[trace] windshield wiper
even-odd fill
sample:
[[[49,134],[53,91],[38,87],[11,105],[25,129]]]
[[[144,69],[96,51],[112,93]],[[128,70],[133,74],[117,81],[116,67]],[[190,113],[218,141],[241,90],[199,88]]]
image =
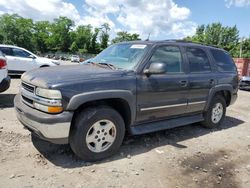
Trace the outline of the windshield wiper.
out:
[[[104,67],[105,66],[113,70],[115,69],[119,69],[113,65],[114,64],[106,63],[98,63],[91,61],[87,61],[87,63],[101,67]]]
[[[113,70],[118,68],[116,67],[112,64],[108,63],[100,63],[98,64],[104,65],[108,67]]]

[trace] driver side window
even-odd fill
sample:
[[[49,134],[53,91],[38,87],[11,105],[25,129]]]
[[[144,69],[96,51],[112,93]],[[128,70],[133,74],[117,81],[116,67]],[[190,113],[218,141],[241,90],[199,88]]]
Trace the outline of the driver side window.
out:
[[[18,57],[29,58],[31,54],[23,50],[14,48],[12,49],[13,53],[13,56]]]
[[[182,71],[182,59],[181,52],[179,48],[180,47],[172,46],[162,46],[158,48],[157,49],[152,56],[150,60],[150,64],[156,62],[158,62],[165,63],[167,68],[166,72],[169,73],[181,73]]]

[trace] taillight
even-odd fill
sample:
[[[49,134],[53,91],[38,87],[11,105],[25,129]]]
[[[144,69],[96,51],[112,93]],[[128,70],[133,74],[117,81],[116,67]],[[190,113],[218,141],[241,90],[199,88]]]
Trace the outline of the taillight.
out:
[[[2,59],[0,59],[0,69],[4,69],[8,67],[7,66],[6,60]]]

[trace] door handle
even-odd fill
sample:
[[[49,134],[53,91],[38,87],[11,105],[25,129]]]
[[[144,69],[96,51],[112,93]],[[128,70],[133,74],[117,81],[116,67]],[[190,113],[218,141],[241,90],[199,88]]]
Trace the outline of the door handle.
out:
[[[183,80],[179,82],[181,86],[182,87],[186,87],[188,83],[188,81],[187,80]]]

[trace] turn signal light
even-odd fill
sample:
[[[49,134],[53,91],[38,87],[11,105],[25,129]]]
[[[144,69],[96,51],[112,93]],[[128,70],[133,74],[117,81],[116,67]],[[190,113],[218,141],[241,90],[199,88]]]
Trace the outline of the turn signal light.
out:
[[[48,108],[48,112],[51,113],[59,113],[63,111],[63,108],[61,107],[55,107],[49,106]]]

